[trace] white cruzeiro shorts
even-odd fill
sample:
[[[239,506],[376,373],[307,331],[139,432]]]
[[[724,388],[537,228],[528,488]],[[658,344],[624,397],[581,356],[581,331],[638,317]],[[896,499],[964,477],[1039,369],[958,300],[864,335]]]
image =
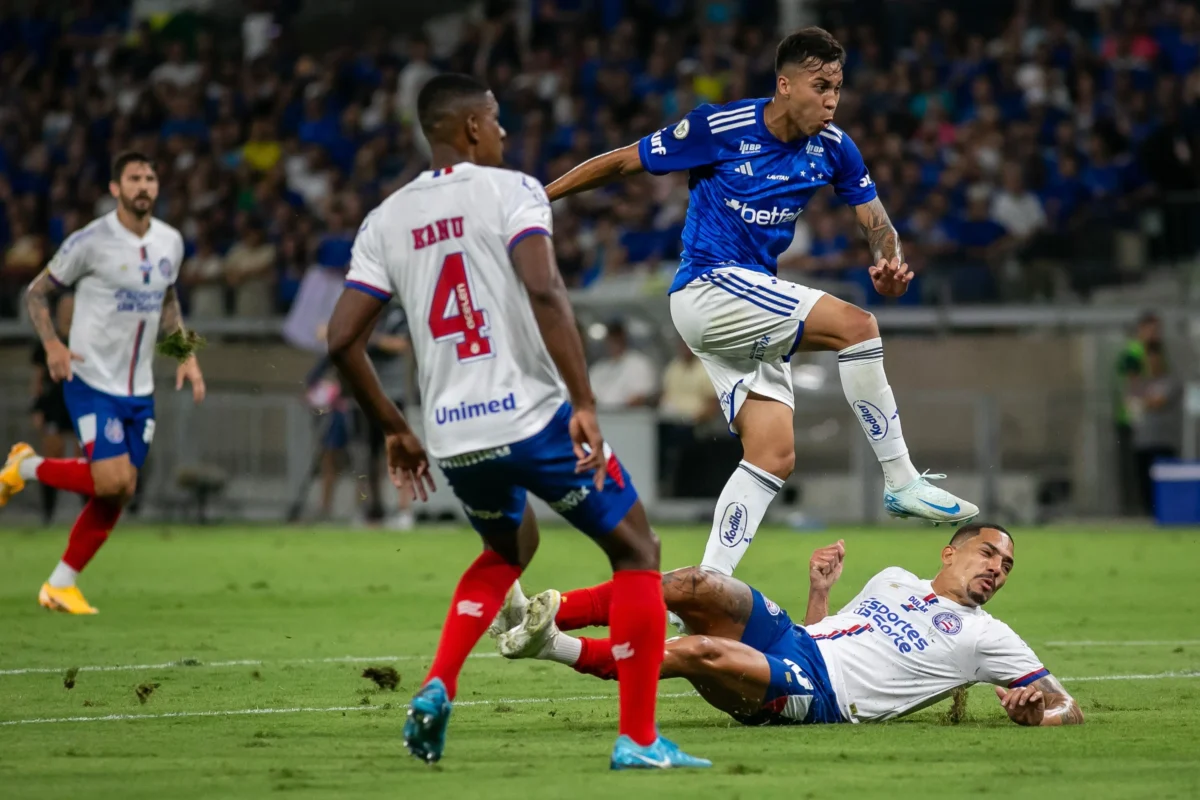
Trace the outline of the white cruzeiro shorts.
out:
[[[704,274],[670,296],[672,318],[677,331],[703,364],[716,392],[731,431],[734,419],[744,397],[750,392],[777,400],[791,408],[795,407],[790,360],[799,345],[807,315],[825,292],[740,267],[723,267]]]

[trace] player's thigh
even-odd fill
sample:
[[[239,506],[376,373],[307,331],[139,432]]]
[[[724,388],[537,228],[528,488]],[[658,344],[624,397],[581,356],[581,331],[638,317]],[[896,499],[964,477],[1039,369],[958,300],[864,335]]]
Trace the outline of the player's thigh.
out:
[[[735,267],[727,267],[710,272],[671,295],[672,320],[684,341],[696,352],[762,361],[786,361],[796,349],[804,332],[808,315],[825,293],[815,289],[757,272]]]
[[[772,670],[766,655],[734,640],[713,636],[697,635],[672,639],[667,642],[661,674],[662,678],[682,678],[688,680],[710,705],[739,719],[746,718],[761,711],[771,689]]]
[[[664,600],[668,610],[680,617],[690,633],[726,638],[741,641],[754,609],[754,592],[748,585],[733,577],[694,566],[666,572],[663,576]]]
[[[838,351],[859,343],[875,338],[880,335],[876,320],[871,313],[830,295],[826,294],[815,303],[806,320],[798,351]]]
[[[136,486],[137,468],[131,457],[126,426],[127,409],[116,399],[92,389],[76,378],[64,384],[64,396],[79,441],[90,463],[95,493],[101,497],[131,497]]]

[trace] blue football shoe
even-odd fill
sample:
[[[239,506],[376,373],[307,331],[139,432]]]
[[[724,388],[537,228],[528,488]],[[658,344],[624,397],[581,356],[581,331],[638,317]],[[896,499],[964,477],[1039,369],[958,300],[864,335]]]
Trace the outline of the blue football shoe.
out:
[[[691,756],[683,752],[676,744],[660,736],[650,746],[640,746],[627,736],[623,735],[616,740],[610,764],[612,770],[645,769],[706,768],[712,766],[712,762],[706,759]]]
[[[444,683],[438,678],[433,678],[413,697],[403,730],[404,745],[414,757],[432,765],[440,760],[445,746],[445,734],[452,708]]]

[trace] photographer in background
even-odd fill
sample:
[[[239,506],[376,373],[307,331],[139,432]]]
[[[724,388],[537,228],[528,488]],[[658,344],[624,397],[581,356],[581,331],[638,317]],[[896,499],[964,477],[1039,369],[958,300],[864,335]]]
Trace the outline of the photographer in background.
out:
[[[1160,341],[1151,340],[1144,346],[1144,364],[1142,374],[1130,381],[1131,392],[1127,400],[1132,427],[1132,443],[1142,507],[1145,514],[1153,516],[1155,511],[1154,490],[1151,469],[1157,461],[1177,458],[1181,434],[1182,408],[1182,386],[1180,381],[1170,373]]]

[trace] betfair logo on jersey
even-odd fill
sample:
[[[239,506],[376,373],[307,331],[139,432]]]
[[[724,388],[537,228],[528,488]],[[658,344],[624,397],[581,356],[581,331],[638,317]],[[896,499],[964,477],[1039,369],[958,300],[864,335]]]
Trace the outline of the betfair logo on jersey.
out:
[[[514,411],[516,407],[515,396],[511,391],[505,397],[469,404],[461,401],[457,406],[443,406],[435,409],[435,423],[440,425],[497,414],[506,411]]]
[[[549,504],[552,510],[561,514],[571,510],[578,506],[591,492],[588,486],[583,486],[571,491],[559,500]]]
[[[800,216],[802,209],[792,209],[788,207],[781,209],[774,207],[768,211],[764,209],[756,209],[736,199],[725,199],[725,206],[737,212],[740,217],[746,224],[763,225],[775,225],[793,222]]]
[[[662,145],[662,129],[651,136],[651,151],[652,155],[662,156],[666,156],[667,154],[666,148]]]

